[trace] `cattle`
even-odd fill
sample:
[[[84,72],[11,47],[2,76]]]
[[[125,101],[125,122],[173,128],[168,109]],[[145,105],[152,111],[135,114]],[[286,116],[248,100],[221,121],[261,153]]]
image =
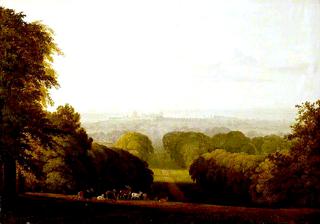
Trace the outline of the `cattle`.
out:
[[[95,196],[95,193],[93,188],[89,188],[91,189],[86,189],[88,190],[84,191],[83,197],[86,198],[90,199],[91,198]]]
[[[118,198],[124,200],[129,200],[131,197],[131,193],[132,193],[130,189],[123,189],[119,191],[119,193]]]
[[[159,202],[167,202],[168,201],[168,197],[163,198],[159,199]]]
[[[115,190],[111,191],[109,190],[105,192],[105,195],[106,199],[110,199],[115,200],[117,199],[117,195]]]
[[[78,199],[84,199],[84,191],[79,191],[77,195]]]
[[[136,192],[131,193],[131,199],[134,200],[139,200],[143,199],[143,192],[140,191],[139,193],[134,193]]]
[[[105,195],[103,194],[99,196],[98,195],[97,200],[105,200]]]

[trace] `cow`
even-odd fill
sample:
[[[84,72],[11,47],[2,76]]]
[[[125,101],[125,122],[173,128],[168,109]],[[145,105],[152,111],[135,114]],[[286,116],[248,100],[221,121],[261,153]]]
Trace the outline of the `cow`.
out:
[[[123,189],[119,191],[119,196],[118,194],[119,199],[126,200],[130,199],[131,195],[131,193],[132,193],[130,189]]]
[[[117,195],[115,191],[116,190],[111,191],[109,190],[105,192],[105,198],[108,199],[116,200],[117,199]]]
[[[105,195],[103,194],[99,196],[98,195],[97,200],[105,200]]]
[[[134,193],[136,192],[131,193],[131,199],[134,200],[141,200],[143,196],[143,192],[140,191],[139,193]]]

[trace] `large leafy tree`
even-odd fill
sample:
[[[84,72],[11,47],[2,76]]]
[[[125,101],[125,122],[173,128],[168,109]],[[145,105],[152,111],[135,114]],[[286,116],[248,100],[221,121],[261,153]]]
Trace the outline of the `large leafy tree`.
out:
[[[118,148],[124,149],[128,151],[132,154],[146,161],[147,161],[149,157],[154,151],[151,140],[146,135],[136,132],[128,132],[124,134],[116,141],[116,142],[114,146]]]
[[[75,112],[74,108],[68,104],[64,106],[59,106],[55,112],[49,114],[50,120],[53,124],[60,132],[58,135],[54,136],[55,145],[54,150],[50,149],[41,149],[41,159],[43,164],[42,168],[45,186],[43,188],[47,190],[58,192],[69,192],[81,189],[83,189],[90,180],[90,174],[91,168],[88,156],[88,152],[91,148],[92,139],[88,137],[87,133],[81,126],[79,113]]]
[[[118,188],[119,189],[123,188],[127,185],[132,187],[135,191],[144,190],[142,191],[149,190],[151,185],[153,181],[153,172],[148,168],[148,164],[144,161],[133,155],[129,152],[121,149],[111,148],[96,143],[92,143],[92,149],[88,153],[91,161],[95,170],[92,174],[93,182],[92,186],[98,191],[102,192],[108,189]]]
[[[182,168],[187,168],[193,161],[195,159],[202,154],[211,151],[211,139],[207,136],[202,133],[196,132],[170,132],[166,134],[162,138],[164,148],[169,154],[174,161]]]
[[[258,168],[256,174],[252,176],[253,182],[251,189],[252,196],[254,200],[261,203],[276,204],[293,204],[305,206],[320,206],[320,117],[320,99],[313,103],[307,102],[298,106],[298,115],[295,123],[292,127],[292,133],[289,137],[292,141],[292,146],[289,151],[277,152],[270,155]]]
[[[49,135],[54,129],[46,115],[45,107],[51,102],[49,94],[49,88],[58,87],[57,77],[52,65],[54,55],[62,53],[57,47],[53,39],[53,32],[47,27],[37,22],[33,23],[29,23],[24,20],[25,16],[21,13],[17,13],[12,10],[0,7],[0,113],[0,153],[2,164],[2,178],[1,183],[6,183],[2,187],[2,195],[7,196],[14,195],[15,183],[15,160],[22,161],[25,159],[24,150],[30,148],[30,143],[31,139],[35,139],[42,144],[47,144],[50,142]]]
[[[189,171],[191,178],[211,193],[219,195],[224,194],[238,196],[242,197],[244,199],[248,200],[249,197],[248,192],[249,187],[251,182],[250,177],[255,168],[256,168],[264,157],[257,155],[249,155],[245,153],[234,153],[228,152],[223,149],[217,149],[209,153],[203,154],[195,160],[193,162],[190,167]]]

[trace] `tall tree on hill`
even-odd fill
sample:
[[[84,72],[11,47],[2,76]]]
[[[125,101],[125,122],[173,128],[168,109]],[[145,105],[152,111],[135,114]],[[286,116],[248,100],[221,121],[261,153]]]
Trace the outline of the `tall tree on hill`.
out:
[[[0,188],[3,205],[10,204],[6,203],[12,201],[15,195],[16,160],[23,161],[25,156],[22,152],[30,147],[30,139],[37,139],[42,144],[46,144],[50,143],[50,138],[48,134],[54,130],[47,117],[45,109],[47,105],[51,103],[49,92],[49,88],[58,87],[57,77],[52,65],[53,59],[53,55],[62,53],[57,47],[53,39],[53,32],[47,27],[37,22],[33,23],[24,22],[25,15],[21,13],[17,13],[12,10],[0,7],[0,96],[0,141],[1,175]]]
[[[253,182],[251,188],[251,192],[253,200],[259,203],[274,204],[285,204],[305,206],[320,206],[320,117],[320,99],[313,103],[307,102],[299,106],[296,122],[292,127],[292,134],[288,137],[292,140],[292,145],[291,149],[287,151],[277,152],[269,155],[256,171],[252,178]]]

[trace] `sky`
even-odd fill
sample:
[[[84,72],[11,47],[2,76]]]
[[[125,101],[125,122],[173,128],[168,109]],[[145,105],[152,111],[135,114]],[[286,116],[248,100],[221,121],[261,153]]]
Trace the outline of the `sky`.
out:
[[[291,0],[233,0],[218,1],[208,0],[120,0],[114,1],[100,0],[0,0],[0,5],[26,13],[28,21],[40,20],[51,27],[55,32],[55,41],[65,54],[55,59],[54,66],[59,75],[60,88],[51,92],[56,106],[69,102],[80,113],[95,112],[105,112],[126,113],[134,111],[145,113],[165,111],[218,110],[233,110],[290,108],[305,101],[313,101],[320,98],[320,1],[314,0],[295,1]]]

